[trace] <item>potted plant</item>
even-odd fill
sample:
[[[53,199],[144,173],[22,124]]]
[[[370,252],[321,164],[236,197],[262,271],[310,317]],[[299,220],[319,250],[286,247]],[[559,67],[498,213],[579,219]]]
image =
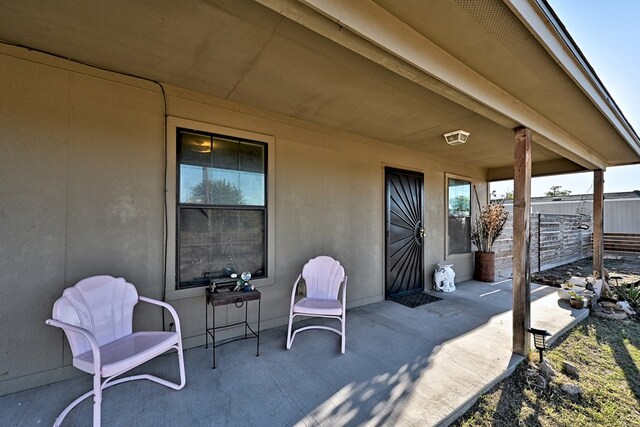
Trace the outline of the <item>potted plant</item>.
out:
[[[496,202],[492,202],[482,208],[480,213],[475,219],[471,228],[471,239],[477,250],[475,253],[475,260],[474,279],[487,282],[493,282],[495,278],[495,254],[493,251],[493,245],[502,233],[508,217],[508,212],[502,203]]]
[[[578,294],[573,291],[569,291],[570,297],[570,304],[572,308],[581,309],[585,307],[585,301],[583,296]]]

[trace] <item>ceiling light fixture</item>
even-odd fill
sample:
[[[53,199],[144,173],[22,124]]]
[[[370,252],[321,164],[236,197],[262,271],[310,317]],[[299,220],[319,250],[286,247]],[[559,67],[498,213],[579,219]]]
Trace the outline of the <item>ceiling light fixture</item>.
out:
[[[454,146],[457,145],[464,144],[467,140],[470,134],[469,132],[462,130],[458,130],[450,132],[443,134],[443,135],[447,144]]]
[[[211,153],[212,149],[212,145],[213,145],[211,141],[207,140],[208,141],[194,141],[194,143],[191,148],[193,152],[202,153]]]

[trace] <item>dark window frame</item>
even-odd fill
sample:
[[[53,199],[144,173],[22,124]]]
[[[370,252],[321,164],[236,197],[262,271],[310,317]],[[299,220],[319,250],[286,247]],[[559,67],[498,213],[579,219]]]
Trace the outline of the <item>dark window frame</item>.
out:
[[[265,279],[269,277],[269,260],[268,256],[269,240],[269,217],[268,213],[269,189],[268,150],[269,144],[265,142],[218,133],[183,127],[176,127],[176,172],[175,176],[176,180],[175,204],[176,208],[175,259],[175,289],[180,290],[191,289],[210,285],[209,281],[189,286],[181,286],[180,273],[180,242],[181,226],[180,221],[182,209],[232,210],[261,211],[264,219],[263,240],[263,246],[262,253],[264,261],[263,275],[254,277],[256,279]],[[261,145],[263,147],[264,193],[264,205],[236,205],[193,203],[184,203],[180,202],[181,194],[181,188],[180,184],[181,176],[180,172],[181,166],[181,132],[187,132],[201,135],[213,138],[220,138],[235,141]]]
[[[446,243],[446,256],[447,258],[459,256],[467,256],[473,252],[473,246],[471,240],[471,222],[473,219],[473,209],[471,201],[473,188],[473,182],[471,178],[450,174],[446,174],[445,178],[446,194],[445,202],[446,204],[446,237],[445,235]],[[451,237],[450,222],[450,197],[451,181],[458,181],[466,183],[469,185],[469,214],[466,218],[469,220],[468,243],[469,250],[465,252],[453,252],[450,237]]]

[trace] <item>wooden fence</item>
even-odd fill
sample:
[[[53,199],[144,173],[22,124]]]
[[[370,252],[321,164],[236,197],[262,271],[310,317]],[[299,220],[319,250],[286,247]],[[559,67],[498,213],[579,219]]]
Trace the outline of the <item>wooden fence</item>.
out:
[[[592,252],[591,236],[592,230],[579,228],[584,222],[584,217],[573,215],[539,213],[531,215],[531,247],[530,260],[532,272],[541,271],[591,256]],[[493,247],[496,253],[496,278],[512,278],[513,231],[512,212],[510,212],[503,234]]]
[[[604,223],[603,225],[605,233],[623,233],[640,234],[640,202],[640,191],[636,191],[622,194],[629,194],[635,196],[635,198],[620,198],[618,193],[609,193],[605,194],[604,207]],[[551,201],[547,199],[543,200],[540,198],[532,198],[531,203],[533,215],[538,213],[551,214],[567,214],[574,215],[579,214],[592,215],[592,195],[583,195],[584,199]],[[505,201],[505,207],[511,208],[511,201]]]
[[[603,237],[604,239],[604,247],[605,251],[640,253],[640,234],[618,233],[605,233]]]

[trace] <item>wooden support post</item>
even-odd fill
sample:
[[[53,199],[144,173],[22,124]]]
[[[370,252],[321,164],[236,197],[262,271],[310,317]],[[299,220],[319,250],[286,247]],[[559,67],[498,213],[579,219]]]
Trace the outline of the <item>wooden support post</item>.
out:
[[[594,173],[593,208],[593,270],[596,271],[603,277],[604,269],[603,263],[604,247],[603,240],[604,192],[604,170],[596,170]]]
[[[514,190],[513,213],[513,343],[513,352],[525,356],[529,355],[530,341],[527,330],[530,326],[530,209],[531,179],[531,130],[524,127],[514,128],[515,149],[514,156]]]

